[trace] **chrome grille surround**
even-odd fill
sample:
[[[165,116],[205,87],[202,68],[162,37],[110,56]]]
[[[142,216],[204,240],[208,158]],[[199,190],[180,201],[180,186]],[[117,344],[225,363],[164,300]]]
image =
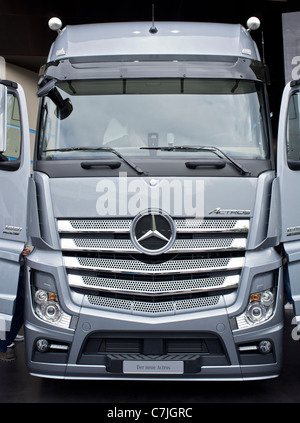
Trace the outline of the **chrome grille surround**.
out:
[[[236,291],[240,280],[240,274],[243,267],[250,221],[245,219],[174,219],[177,236],[172,248],[157,259],[138,252],[129,237],[132,219],[62,219],[57,222],[64,262],[67,272],[70,289],[84,296],[86,306],[132,314],[142,314],[152,316],[192,312],[221,307],[225,305],[222,296]]]

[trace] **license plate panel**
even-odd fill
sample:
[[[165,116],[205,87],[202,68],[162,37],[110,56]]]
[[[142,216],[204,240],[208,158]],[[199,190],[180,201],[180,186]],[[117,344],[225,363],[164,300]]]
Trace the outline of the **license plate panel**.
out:
[[[184,374],[184,361],[156,360],[123,360],[123,373],[128,374]]]

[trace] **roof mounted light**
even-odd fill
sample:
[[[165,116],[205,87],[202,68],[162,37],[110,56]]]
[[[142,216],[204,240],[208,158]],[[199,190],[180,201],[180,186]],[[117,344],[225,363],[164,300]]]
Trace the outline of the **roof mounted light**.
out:
[[[248,32],[255,30],[257,30],[260,26],[260,20],[256,17],[250,17],[247,21]]]
[[[62,22],[59,18],[55,17],[53,17],[48,21],[48,25],[51,30],[56,31],[59,33],[61,32]]]

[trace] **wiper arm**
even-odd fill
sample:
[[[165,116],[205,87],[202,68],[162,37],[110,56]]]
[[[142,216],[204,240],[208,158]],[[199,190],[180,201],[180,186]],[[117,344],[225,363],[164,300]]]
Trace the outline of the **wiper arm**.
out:
[[[205,146],[201,147],[198,147],[203,150],[210,151],[218,155],[217,153],[219,153],[224,157],[231,163],[239,170],[241,174],[246,175],[251,175],[251,172],[246,169],[239,163],[231,157],[229,156],[220,149],[216,147],[212,146]]]
[[[134,163],[129,160],[123,156],[120,152],[112,148],[108,147],[67,147],[65,148],[51,149],[43,150],[43,152],[60,152],[81,151],[107,151],[112,153],[122,160],[129,166],[139,174],[144,174],[145,172]]]
[[[198,146],[200,147],[194,146],[196,147],[190,146],[163,146],[153,147],[149,146],[151,147],[139,147],[142,149],[156,150],[167,151],[208,151],[212,152],[218,156],[219,157],[223,157],[225,158],[237,168],[241,174],[246,175],[251,175],[251,172],[250,172],[246,169],[239,163],[225,153],[220,149],[216,147],[212,146]]]

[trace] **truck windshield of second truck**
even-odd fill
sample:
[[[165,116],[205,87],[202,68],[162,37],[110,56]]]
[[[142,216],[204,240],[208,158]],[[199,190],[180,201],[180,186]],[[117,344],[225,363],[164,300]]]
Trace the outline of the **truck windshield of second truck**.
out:
[[[266,117],[262,85],[256,82],[231,79],[174,79],[77,80],[57,83],[56,87],[62,99],[72,105],[72,112],[63,119],[59,118],[57,111],[57,105],[49,95],[44,97],[42,109],[43,110],[39,135],[38,160],[89,159],[92,149],[94,156],[111,157],[111,149],[118,151],[123,157],[152,160],[165,159],[171,155],[190,157],[193,150],[201,154],[214,154],[232,162],[237,168],[239,159],[268,159],[269,151]]]

